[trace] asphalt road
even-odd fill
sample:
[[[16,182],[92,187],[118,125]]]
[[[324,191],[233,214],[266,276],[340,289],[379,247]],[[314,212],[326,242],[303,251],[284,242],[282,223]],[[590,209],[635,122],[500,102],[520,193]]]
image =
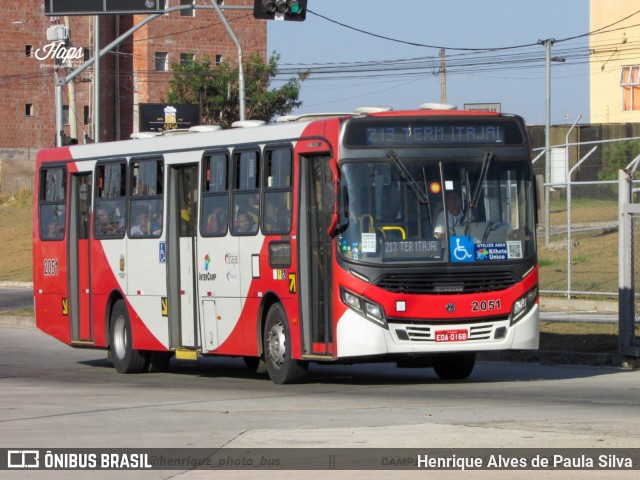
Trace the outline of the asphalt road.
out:
[[[10,310],[31,306],[33,306],[33,288],[21,288],[1,287],[0,285],[0,312]]]
[[[224,358],[172,362],[167,373],[122,375],[115,372],[103,351],[70,348],[35,329],[0,327],[0,448],[139,448],[143,447],[184,448],[350,447],[475,448],[591,448],[636,447],[640,445],[640,416],[637,409],[640,396],[640,372],[611,368],[480,361],[469,380],[461,382],[441,382],[430,369],[401,370],[390,364],[312,366],[306,383],[278,387],[267,378],[248,371],[240,360]],[[200,472],[178,471],[118,473],[118,478],[256,478],[256,472]],[[46,476],[27,477],[14,471],[2,478],[113,478],[114,472],[46,472]],[[368,478],[389,478],[390,472],[373,472]],[[580,472],[580,478],[601,478],[604,473],[591,477],[589,472]],[[339,478],[299,473],[307,478]],[[281,477],[283,472],[264,473],[269,478]],[[481,478],[506,478],[495,472]],[[538,474],[527,478],[568,478],[544,476]],[[634,478],[620,476],[607,472],[609,478]],[[340,478],[355,478],[345,472]],[[438,478],[460,478],[441,474]]]

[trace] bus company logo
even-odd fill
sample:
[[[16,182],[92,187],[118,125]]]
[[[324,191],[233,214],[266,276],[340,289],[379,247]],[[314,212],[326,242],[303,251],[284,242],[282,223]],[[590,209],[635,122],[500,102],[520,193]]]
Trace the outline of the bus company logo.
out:
[[[7,450],[7,468],[12,469],[32,469],[39,468],[40,464],[39,457],[39,450]]]
[[[200,281],[213,281],[215,280],[217,275],[215,273],[211,273],[210,274],[209,269],[211,262],[211,258],[209,254],[205,254],[203,262],[203,267],[205,271],[205,273],[199,273],[198,276]]]
[[[227,253],[225,256],[225,264],[230,265],[237,265],[239,262],[239,254],[235,253]]]

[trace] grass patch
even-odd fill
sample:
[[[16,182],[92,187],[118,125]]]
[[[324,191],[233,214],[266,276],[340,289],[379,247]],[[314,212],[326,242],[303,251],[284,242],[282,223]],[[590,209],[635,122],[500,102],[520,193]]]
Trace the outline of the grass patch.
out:
[[[614,323],[565,322],[541,322],[540,331],[540,350],[547,351],[562,351],[584,353],[618,353],[618,325]]]
[[[34,317],[34,308],[31,306],[25,307],[16,309],[8,310],[0,310],[0,315],[4,316],[25,317]]]
[[[32,281],[32,226],[33,194],[29,191],[22,191],[14,195],[0,197],[0,246],[0,281],[20,281],[27,282]]]

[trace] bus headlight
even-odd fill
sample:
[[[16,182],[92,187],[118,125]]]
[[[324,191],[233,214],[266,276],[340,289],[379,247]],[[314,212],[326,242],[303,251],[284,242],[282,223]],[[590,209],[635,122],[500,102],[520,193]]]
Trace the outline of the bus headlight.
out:
[[[360,297],[353,294],[348,291],[343,289],[343,293],[342,298],[344,303],[348,306],[362,314],[362,308],[361,301]]]
[[[512,308],[511,325],[515,324],[524,314],[531,309],[536,302],[538,295],[538,287],[536,286],[530,290],[522,297],[515,301]]]
[[[361,315],[377,324],[387,328],[384,312],[381,306],[376,303],[355,294],[341,287],[341,298],[344,304]]]

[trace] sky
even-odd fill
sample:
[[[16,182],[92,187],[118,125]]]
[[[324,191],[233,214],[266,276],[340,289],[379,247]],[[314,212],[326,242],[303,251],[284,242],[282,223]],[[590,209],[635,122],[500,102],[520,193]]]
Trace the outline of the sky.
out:
[[[589,32],[589,0],[458,0],[454,2],[426,0],[308,0],[308,13],[304,22],[268,21],[268,52],[280,54],[279,67],[283,73],[277,80],[291,78],[298,70],[311,70],[311,76],[301,84],[301,98],[303,105],[291,113],[350,112],[361,106],[391,106],[395,110],[415,108],[424,102],[440,102],[440,49],[445,48],[446,70],[446,101],[462,109],[466,103],[500,103],[502,112],[520,114],[530,124],[544,124],[546,101],[545,47],[536,42],[546,39],[555,39],[550,55],[563,57],[565,62],[551,62],[551,123],[573,123],[582,114],[581,123],[589,122],[588,37],[569,39]],[[282,84],[276,80],[271,86],[276,87]]]

